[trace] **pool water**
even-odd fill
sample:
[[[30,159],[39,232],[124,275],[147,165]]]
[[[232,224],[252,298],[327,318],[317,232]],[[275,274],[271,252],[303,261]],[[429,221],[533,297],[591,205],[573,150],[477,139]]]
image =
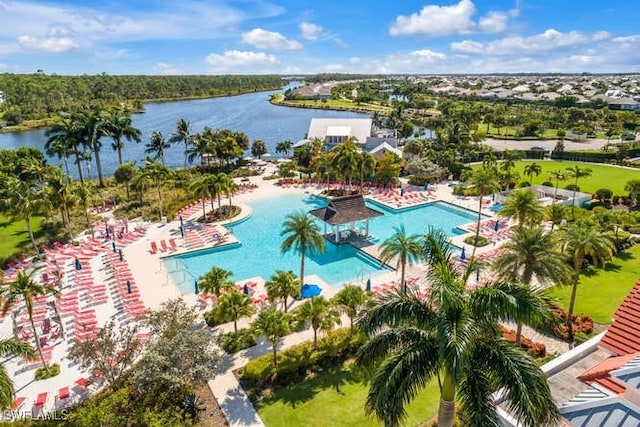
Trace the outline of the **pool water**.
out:
[[[272,198],[259,199],[250,203],[253,213],[250,218],[228,226],[241,243],[221,248],[215,248],[164,258],[165,265],[183,294],[193,293],[195,280],[216,265],[233,273],[232,280],[238,281],[257,276],[267,279],[277,270],[291,270],[299,275],[300,257],[296,252],[280,253],[280,246],[283,238],[280,234],[285,216],[291,213],[310,210],[325,206],[328,200],[314,196],[290,194]],[[443,229],[450,236],[456,234],[456,226],[476,220],[474,213],[443,203],[437,203],[395,211],[376,203],[366,202],[373,208],[383,212],[384,216],[372,219],[368,227],[375,243],[380,243],[394,233],[393,227],[404,225],[408,234],[425,233],[430,225]],[[335,245],[326,241],[325,253],[308,254],[305,258],[305,275],[315,274],[331,285],[338,285],[352,281],[363,281],[385,269],[379,262],[349,245]],[[318,221],[322,232],[325,227]]]

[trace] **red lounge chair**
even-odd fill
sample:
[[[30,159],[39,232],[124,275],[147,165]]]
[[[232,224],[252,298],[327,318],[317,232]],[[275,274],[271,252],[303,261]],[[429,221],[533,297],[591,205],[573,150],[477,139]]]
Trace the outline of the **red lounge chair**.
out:
[[[160,241],[161,249],[164,252],[168,251],[169,249],[164,239]]]
[[[60,400],[64,400],[68,398],[69,398],[69,388],[67,387],[62,387],[64,388],[60,388],[58,393],[58,397]]]
[[[83,377],[82,377],[75,381],[75,382],[79,387],[86,388],[88,384],[86,379]]]
[[[155,241],[151,241],[150,246],[151,244],[151,254],[156,254],[158,251],[157,243]]]
[[[38,394],[35,404],[36,407],[43,407],[46,402],[48,395],[47,391],[42,393]]]
[[[17,397],[14,402],[12,408],[15,411],[19,410],[24,404],[24,403],[26,400],[26,398],[24,397]]]
[[[177,245],[174,238],[170,238],[172,239],[169,239],[169,244],[172,250],[177,250]]]

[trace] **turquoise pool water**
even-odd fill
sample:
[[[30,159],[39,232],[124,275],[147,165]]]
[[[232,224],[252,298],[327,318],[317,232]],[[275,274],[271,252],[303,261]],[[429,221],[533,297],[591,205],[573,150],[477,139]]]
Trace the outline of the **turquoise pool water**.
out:
[[[183,294],[192,293],[194,289],[194,280],[216,266],[232,271],[234,281],[244,280],[258,275],[267,279],[278,269],[299,272],[300,258],[296,252],[281,254],[279,249],[283,238],[280,236],[281,226],[286,215],[293,212],[306,211],[325,206],[328,201],[313,196],[292,194],[273,198],[260,199],[250,203],[254,214],[248,219],[230,226],[234,235],[240,240],[240,244],[206,250],[165,258],[165,265]],[[403,225],[409,234],[424,233],[432,225],[442,229],[450,236],[456,234],[456,226],[476,220],[474,213],[443,203],[437,203],[395,211],[376,203],[368,203],[372,207],[383,212],[384,216],[370,220],[369,232],[375,236],[374,240],[377,244],[393,234],[393,227]],[[378,262],[349,245],[336,245],[326,242],[325,254],[310,254],[305,260],[305,275],[316,274],[331,285],[338,285],[346,282],[363,280],[383,270]]]

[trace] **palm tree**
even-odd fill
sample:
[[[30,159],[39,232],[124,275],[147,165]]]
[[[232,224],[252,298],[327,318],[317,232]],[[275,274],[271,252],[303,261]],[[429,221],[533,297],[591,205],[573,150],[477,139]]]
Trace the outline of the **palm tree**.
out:
[[[24,220],[27,231],[34,249],[38,256],[40,252],[31,226],[31,218],[45,207],[46,201],[43,189],[39,188],[31,182],[21,180],[13,176],[9,176],[4,181],[2,185],[2,198],[0,198],[0,203],[5,211],[12,217]]]
[[[286,216],[280,236],[285,237],[280,249],[283,254],[293,249],[301,255],[300,282],[304,282],[304,270],[305,256],[307,252],[311,253],[318,252],[323,253],[325,249],[325,242],[323,237],[320,233],[320,228],[311,215],[305,212],[290,214]]]
[[[69,239],[73,239],[73,233],[71,227],[71,220],[69,208],[73,205],[74,200],[73,183],[70,176],[63,173],[61,167],[50,167],[47,171],[46,178],[47,186],[45,190],[47,197],[48,204],[59,209],[63,223],[69,235]]]
[[[33,316],[34,300],[38,297],[52,295],[57,297],[59,293],[54,287],[34,281],[32,277],[39,269],[34,269],[28,274],[21,270],[17,273],[15,281],[9,283],[5,283],[0,290],[0,294],[4,299],[2,306],[2,315],[4,316],[16,301],[21,300],[24,302],[33,332],[37,350],[42,361],[45,371],[50,370],[44,358],[38,334],[38,330],[33,320]]]
[[[570,276],[570,271],[561,253],[556,250],[557,244],[553,234],[545,231],[540,225],[529,228],[525,227],[518,227],[507,242],[502,247],[507,251],[494,262],[493,267],[501,276],[513,281],[518,281],[530,287],[534,276],[541,285],[545,285],[549,281],[557,283],[567,283]],[[516,345],[520,344],[522,325],[521,319],[517,319]]]
[[[2,339],[0,342],[0,357],[7,358],[18,356],[29,358],[35,357],[35,353],[30,345],[18,339]],[[12,408],[15,395],[14,385],[12,379],[8,374],[4,364],[0,364],[0,410],[8,410]]]
[[[161,164],[154,162],[150,162],[148,161],[144,168],[143,168],[135,179],[136,181],[141,180],[149,179],[155,184],[157,192],[160,218],[164,216],[162,196],[161,188],[164,180],[173,176],[173,171]]]
[[[222,317],[226,319],[231,318],[234,324],[234,332],[236,336],[238,333],[237,322],[239,318],[251,316],[255,312],[255,308],[251,299],[248,295],[235,289],[233,289],[230,293],[220,296],[217,303],[217,307]]]
[[[521,189],[514,192],[508,196],[502,206],[502,208],[498,213],[499,216],[515,219],[519,228],[525,225],[538,223],[544,217],[544,208],[537,198],[535,193],[526,189]]]
[[[44,147],[48,155],[55,153],[63,156],[74,155],[80,181],[84,180],[81,163],[81,154],[83,150],[77,149],[84,146],[84,142],[80,136],[80,131],[77,120],[74,117],[61,119],[53,123],[51,127],[45,134],[48,138]]]
[[[559,185],[559,182],[564,180],[566,178],[566,174],[564,171],[558,170],[554,170],[549,172],[551,178],[555,179],[555,188],[554,195],[553,204],[555,204],[557,199],[557,193]]]
[[[532,178],[533,175],[539,176],[542,170],[541,166],[535,162],[532,162],[524,166],[524,174],[529,177],[530,184],[533,185]]]
[[[573,166],[575,167],[567,167],[566,169],[568,172],[568,176],[574,178],[573,198],[572,203],[572,216],[575,221],[575,197],[578,186],[578,179],[591,176],[592,170],[588,168],[583,168],[578,165]]]
[[[101,111],[92,111],[94,112],[80,114],[77,118],[79,122],[80,134],[83,139],[85,146],[89,149],[93,151],[100,187],[104,187],[104,180],[102,170],[102,166],[100,157],[100,153],[102,146],[100,139],[103,136],[108,135],[105,120]]]
[[[193,181],[189,186],[189,193],[202,202],[203,221],[206,222],[206,198],[210,197],[209,184],[209,176],[205,175]]]
[[[288,157],[289,152],[292,148],[293,144],[290,140],[285,140],[278,143],[277,144],[275,148],[275,152],[278,153],[284,153],[286,158],[287,157]]]
[[[317,349],[317,333],[319,330],[324,331],[329,331],[340,322],[339,314],[332,306],[329,300],[325,299],[323,296],[317,296],[306,300],[303,304],[296,309],[297,316],[301,319],[309,322],[314,332],[313,347]]]
[[[63,160],[65,171],[69,176],[70,174],[68,164],[68,159],[73,153],[73,149],[72,147],[75,142],[75,139],[65,134],[60,134],[46,140],[44,148],[47,156],[55,156],[59,159]],[[51,132],[51,129],[47,134]]]
[[[456,416],[456,403],[461,406],[460,416],[463,425],[486,426],[500,425],[493,393],[504,388],[507,406],[522,425],[551,426],[557,422],[559,415],[545,376],[531,356],[511,345],[501,337],[498,323],[528,313],[527,317],[541,323],[554,317],[546,307],[544,294],[523,285],[500,281],[465,292],[465,278],[452,267],[451,249],[440,248],[429,271],[430,293],[426,298],[413,293],[393,292],[381,294],[359,316],[357,324],[366,336],[366,342],[357,353],[356,361],[359,366],[375,368],[365,407],[367,413],[373,413],[388,426],[398,425],[406,416],[405,405],[411,401],[430,379],[437,377],[440,385],[440,406],[438,414],[438,427],[452,427]]]
[[[578,221],[567,224],[558,230],[558,240],[563,253],[568,257],[573,267],[572,289],[566,322],[568,330],[568,340],[572,346],[574,336],[573,331],[572,318],[574,310],[577,290],[584,261],[587,256],[591,258],[595,264],[599,263],[603,265],[612,255],[615,249],[613,242],[607,236],[602,234],[591,224],[584,221]]]
[[[259,312],[256,319],[252,322],[251,326],[257,336],[264,335],[268,341],[272,344],[273,360],[274,366],[277,366],[277,345],[282,337],[289,333],[290,329],[290,321],[288,315],[272,307],[271,307]]]
[[[157,131],[153,131],[150,138],[150,142],[145,145],[145,153],[154,154],[154,160],[160,159],[162,166],[165,166],[164,159],[164,151],[170,147],[170,142],[166,141],[161,132]]]
[[[261,140],[258,140],[254,141],[251,148],[251,152],[253,156],[258,158],[260,160],[263,155],[267,154],[267,148],[265,143]]]
[[[350,320],[350,331],[353,332],[354,320],[359,311],[364,307],[367,297],[367,296],[363,289],[359,286],[348,284],[343,287],[332,299],[332,303],[342,312],[348,316]]]
[[[640,179],[635,179],[628,181],[625,185],[624,190],[628,192],[633,206],[637,205],[640,201]]]
[[[300,294],[301,284],[299,280],[292,271],[277,270],[265,284],[266,291],[269,300],[273,301],[278,298],[281,298],[285,314],[288,310],[288,298],[297,296]]]
[[[117,151],[118,157],[119,165],[123,164],[122,150],[124,147],[123,139],[130,141],[141,142],[141,131],[132,125],[132,121],[130,117],[120,116],[117,114],[113,114],[108,120],[105,125],[106,132],[113,140],[112,148]]]
[[[130,161],[120,165],[115,169],[114,174],[114,178],[117,183],[124,183],[126,194],[127,201],[130,199],[130,191],[129,184],[134,177],[136,172],[136,167],[134,161]]]
[[[184,143],[184,168],[186,169],[187,165],[189,146],[192,139],[191,132],[191,127],[189,121],[182,118],[177,121],[175,130],[169,140],[170,143],[175,143],[180,142]]]
[[[369,153],[365,151],[362,151],[359,156],[358,160],[360,173],[360,191],[362,192],[363,190],[365,175],[374,175],[376,168],[376,161],[374,157]]]
[[[480,231],[480,224],[482,217],[483,196],[491,194],[499,190],[499,185],[495,168],[485,167],[474,170],[474,171],[469,179],[470,189],[472,191],[479,196],[478,214],[477,219],[475,242],[478,242]],[[473,245],[471,258],[475,257],[476,245]]]
[[[204,164],[204,161],[207,155],[213,154],[213,145],[211,137],[211,129],[205,128],[204,132],[193,135],[191,139],[191,143],[187,149],[187,159],[189,163],[193,163],[194,160],[199,156],[201,160],[201,164]]]
[[[209,293],[214,294],[217,300],[224,291],[234,289],[234,284],[230,279],[233,274],[232,272],[215,266],[211,268],[211,270],[199,278],[199,282],[200,290],[205,293]]]
[[[351,190],[351,183],[353,175],[358,172],[359,158],[359,148],[355,142],[355,138],[348,138],[347,140],[333,148],[331,151],[336,166],[342,173],[345,180],[349,182],[349,190]]]
[[[75,196],[80,202],[82,206],[85,217],[85,224],[88,230],[89,230],[93,238],[94,235],[94,231],[91,219],[89,213],[88,208],[90,204],[94,203],[97,198],[97,194],[96,190],[92,184],[88,182],[74,182],[73,184],[72,191]]]
[[[231,206],[232,198],[233,193],[237,187],[232,178],[227,174],[221,171],[217,176],[215,183],[218,200],[219,208],[221,208],[221,195],[224,194],[226,195],[229,201],[229,206]]]
[[[407,236],[404,225],[394,228],[394,234],[380,244],[379,260],[383,263],[388,263],[394,258],[396,258],[396,269],[400,267],[401,273],[401,277],[400,284],[403,289],[405,285],[405,273],[407,264],[411,265],[418,261],[422,253],[422,248],[420,244],[418,235]]]

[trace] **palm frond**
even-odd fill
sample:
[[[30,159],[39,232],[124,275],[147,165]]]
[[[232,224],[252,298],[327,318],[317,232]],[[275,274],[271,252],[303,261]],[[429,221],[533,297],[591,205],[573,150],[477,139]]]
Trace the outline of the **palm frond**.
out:
[[[382,294],[375,299],[372,305],[361,311],[356,321],[359,328],[367,335],[371,335],[377,333],[381,328],[389,326],[391,327],[404,325],[410,318],[412,324],[427,328],[434,323],[436,315],[426,301],[420,299],[412,293],[405,294],[399,291],[393,292],[389,292]]]

